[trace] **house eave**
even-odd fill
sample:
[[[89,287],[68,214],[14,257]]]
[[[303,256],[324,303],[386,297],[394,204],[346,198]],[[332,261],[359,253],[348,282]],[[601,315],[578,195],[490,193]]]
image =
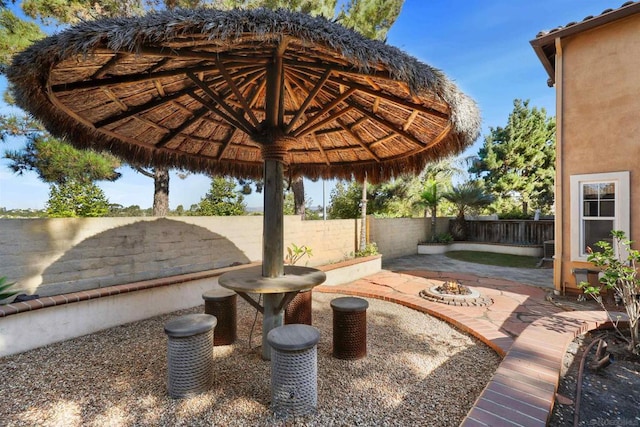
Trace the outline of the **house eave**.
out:
[[[570,23],[563,27],[559,27],[550,31],[539,33],[537,37],[529,42],[530,43],[549,76],[549,86],[555,84],[555,69],[556,39],[560,38],[564,38],[622,19],[640,12],[640,2],[627,2],[617,9],[613,10],[607,10],[598,16],[585,18],[583,21],[576,23]]]

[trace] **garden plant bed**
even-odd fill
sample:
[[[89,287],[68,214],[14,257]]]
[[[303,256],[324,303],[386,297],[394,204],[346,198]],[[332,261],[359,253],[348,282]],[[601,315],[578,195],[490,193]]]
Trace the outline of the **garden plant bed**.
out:
[[[579,426],[640,426],[640,357],[633,355],[626,350],[627,344],[612,330],[596,330],[579,336],[571,343],[565,356],[555,404],[549,423],[549,427],[561,427],[573,424],[577,404],[579,413]],[[582,358],[589,344],[601,338],[607,343],[607,351],[616,359],[612,364],[599,370],[593,370],[588,366],[593,362],[597,348],[595,343],[589,350],[584,365],[580,398],[577,398],[578,375]]]

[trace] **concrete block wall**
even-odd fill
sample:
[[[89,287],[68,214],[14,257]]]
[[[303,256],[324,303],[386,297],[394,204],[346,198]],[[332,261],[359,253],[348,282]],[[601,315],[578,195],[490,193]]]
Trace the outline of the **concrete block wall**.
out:
[[[380,218],[368,217],[369,241],[377,243],[379,252],[386,258],[393,258],[408,255],[413,255],[417,253],[417,244],[428,239],[431,233],[431,222],[430,218]],[[444,233],[448,231],[449,218],[437,218],[436,223],[436,233]]]
[[[354,219],[319,221],[303,221],[297,216],[287,216],[284,223],[285,235],[284,245],[286,250],[292,244],[299,246],[305,245],[311,248],[314,255],[310,258],[304,257],[297,265],[315,266],[337,262],[345,259],[356,251],[358,239],[359,221]]]
[[[23,219],[0,219],[0,276],[7,276],[10,281],[16,281],[21,292],[47,296],[207,270],[262,260],[262,216],[244,216],[239,217],[168,217]],[[292,243],[310,246],[315,256],[308,260],[308,265],[313,266],[341,260],[349,253],[355,251],[356,220],[320,221],[302,221],[296,216],[287,216],[285,220],[285,247]]]

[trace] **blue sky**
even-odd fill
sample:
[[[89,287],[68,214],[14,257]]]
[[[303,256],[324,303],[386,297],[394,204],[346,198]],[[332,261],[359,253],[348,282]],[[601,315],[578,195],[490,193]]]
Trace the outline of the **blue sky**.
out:
[[[483,122],[481,138],[462,155],[476,154],[490,128],[505,125],[515,98],[530,100],[530,106],[545,108],[549,115],[555,115],[555,90],[546,86],[547,75],[529,43],[539,31],[548,30],[591,15],[599,15],[604,9],[621,7],[624,0],[406,0],[399,17],[389,33],[387,42],[426,63],[443,71],[466,93],[476,100],[482,113]],[[8,169],[6,159],[0,161],[0,207],[13,208],[44,208],[48,195],[48,185],[39,181],[33,172],[18,176]],[[100,183],[111,203],[118,203],[127,206],[136,204],[144,208],[151,207],[153,200],[153,181],[127,168],[122,168],[123,177],[115,183]],[[210,179],[202,175],[192,175],[183,180],[172,174],[170,186],[170,207],[174,208],[181,204],[186,208],[199,201],[209,188]],[[323,182],[306,182],[306,192],[316,206],[323,204]],[[246,198],[248,207],[262,207],[262,195],[256,194]],[[0,145],[0,151],[19,147],[22,142],[13,140]],[[328,181],[324,186],[327,204],[333,183]],[[0,80],[0,90],[4,90],[6,82]]]

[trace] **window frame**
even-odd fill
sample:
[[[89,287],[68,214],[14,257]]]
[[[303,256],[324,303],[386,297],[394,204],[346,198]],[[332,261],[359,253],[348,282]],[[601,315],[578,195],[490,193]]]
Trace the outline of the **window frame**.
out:
[[[594,184],[615,183],[615,202],[614,206],[615,214],[613,218],[613,230],[623,230],[628,237],[630,232],[630,175],[629,171],[621,171],[616,172],[570,175],[571,225],[570,229],[571,241],[571,261],[587,262],[587,256],[586,251],[583,253],[582,245],[584,241],[584,226],[583,222],[584,218],[583,214],[584,210],[583,184]]]

